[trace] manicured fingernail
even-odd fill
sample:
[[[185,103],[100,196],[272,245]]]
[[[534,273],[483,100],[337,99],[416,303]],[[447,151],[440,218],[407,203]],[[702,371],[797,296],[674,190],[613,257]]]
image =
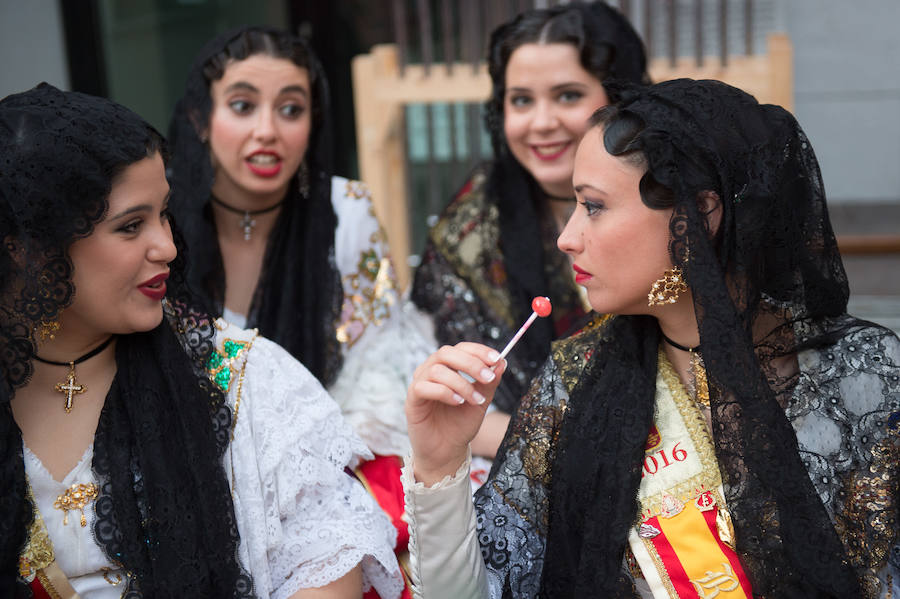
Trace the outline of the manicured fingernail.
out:
[[[463,397],[458,394],[454,393],[453,396],[454,401],[455,401],[459,404],[461,404],[465,401]]]
[[[491,350],[488,354],[488,359],[491,364],[493,364],[497,362],[500,358],[500,354],[497,352],[493,350]]]
[[[494,372],[487,368],[481,369],[480,376],[484,382],[491,382],[496,376]]]
[[[486,399],[483,395],[476,391],[473,392],[473,397],[477,404],[479,405],[483,404],[486,400]]]

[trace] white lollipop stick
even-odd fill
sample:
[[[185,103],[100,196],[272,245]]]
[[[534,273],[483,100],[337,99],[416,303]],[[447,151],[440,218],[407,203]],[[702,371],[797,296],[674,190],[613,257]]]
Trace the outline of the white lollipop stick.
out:
[[[542,317],[546,317],[550,315],[552,308],[549,298],[541,296],[533,298],[531,306],[533,310],[531,315],[515,334],[502,351],[497,361],[502,360],[511,350],[538,316]]]
[[[501,352],[497,362],[505,358],[505,357],[520,339],[530,326],[534,322],[538,316],[537,312],[532,312],[531,316],[530,316],[510,340],[503,350]]]

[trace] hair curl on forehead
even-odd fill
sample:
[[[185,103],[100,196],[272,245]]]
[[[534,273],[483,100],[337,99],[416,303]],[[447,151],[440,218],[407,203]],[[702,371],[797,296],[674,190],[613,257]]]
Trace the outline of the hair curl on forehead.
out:
[[[601,135],[605,150],[611,155],[615,156],[634,166],[645,169],[639,184],[640,195],[644,205],[654,209],[666,209],[675,205],[676,199],[673,190],[657,181],[648,167],[648,160],[643,148],[641,133],[647,128],[644,120],[637,115],[621,110],[614,104],[599,109],[589,118],[590,132]]]

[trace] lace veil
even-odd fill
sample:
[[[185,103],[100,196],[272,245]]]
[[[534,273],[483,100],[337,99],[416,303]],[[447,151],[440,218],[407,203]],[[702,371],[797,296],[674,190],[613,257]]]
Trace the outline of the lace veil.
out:
[[[851,557],[828,515],[853,490],[849,479],[811,481],[813,456],[801,451],[787,411],[802,405],[838,426],[853,400],[838,380],[823,384],[839,350],[836,344],[850,333],[865,329],[896,344],[894,335],[845,315],[848,285],[828,216],[821,177],[813,150],[793,116],[777,106],[758,104],[751,96],[719,82],[678,80],[644,88],[621,86],[619,104],[601,110],[595,118],[604,125],[586,135],[603,135],[608,152],[619,155],[638,150],[649,165],[640,185],[645,204],[654,190],[669,190],[671,259],[682,268],[693,293],[703,356],[710,383],[713,438],[736,531],[737,551],[758,595],[768,597],[863,597]],[[547,544],[541,596],[631,596],[633,590],[622,566],[629,528],[635,525],[644,446],[651,423],[660,334],[655,319],[643,315],[612,318],[572,394],[557,439],[549,491]],[[832,466],[831,473],[873,469],[879,443],[889,443],[884,413],[862,417],[859,436],[841,427],[835,435],[848,461]],[[857,524],[864,551],[875,551],[884,527],[896,526],[895,506]],[[699,193],[711,189],[721,198],[722,224],[711,233],[696,201]],[[818,357],[799,366],[803,351]],[[896,486],[896,479],[886,478],[884,484]],[[505,460],[506,442],[497,463]]]
[[[239,61],[258,53],[288,59],[309,71],[312,97],[312,131],[304,160],[287,193],[276,224],[270,236],[259,281],[246,283],[256,285],[247,322],[248,327],[258,327],[261,334],[283,346],[325,385],[331,384],[341,367],[341,352],[334,331],[344,297],[334,255],[334,234],[338,222],[331,203],[332,139],[328,85],[323,69],[306,40],[272,28],[249,25],[223,34],[208,42],[198,54],[189,73],[184,95],[177,105],[168,131],[172,152],[169,171],[173,209],[189,245],[189,279],[193,287],[202,292],[213,310],[222,314],[226,279],[210,205],[211,190],[215,174],[205,137],[212,108],[209,85],[221,77],[230,61]]]
[[[185,285],[180,238],[175,234],[180,256],[170,265],[165,320],[153,331],[119,336],[116,349],[117,372],[102,411],[95,436],[93,468],[101,485],[93,536],[109,557],[130,573],[127,597],[251,596],[251,582],[237,562],[238,535],[230,493],[221,458],[228,444],[232,415],[221,394],[205,375],[205,362],[213,348],[214,328]],[[13,418],[9,400],[32,376],[36,329],[68,306],[75,294],[68,248],[76,239],[88,236],[106,213],[108,195],[117,174],[133,163],[164,149],[162,137],[135,114],[114,102],[45,85],[0,100],[0,226],[0,370],[0,596],[30,596],[21,579],[16,582],[17,561],[33,517],[27,493],[21,433]]]

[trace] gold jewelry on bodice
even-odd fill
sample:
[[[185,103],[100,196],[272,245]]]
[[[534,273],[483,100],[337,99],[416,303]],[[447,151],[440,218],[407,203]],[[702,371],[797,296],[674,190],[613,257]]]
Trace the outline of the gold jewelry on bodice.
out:
[[[107,340],[92,350],[80,357],[67,362],[61,362],[49,360],[34,355],[34,359],[45,364],[57,366],[68,366],[69,370],[65,381],[56,383],[54,390],[65,396],[64,408],[66,413],[70,413],[73,405],[75,395],[82,394],[87,391],[87,386],[78,382],[75,366],[97,355],[107,348],[114,338],[114,336],[110,336]]]
[[[81,527],[86,527],[86,518],[84,512],[84,508],[99,496],[99,487],[94,483],[81,483],[71,485],[64,493],[58,496],[54,503],[54,508],[64,511],[63,525],[67,525],[68,521],[68,511],[76,509],[80,511],[80,523]]]
[[[19,576],[33,589],[37,587],[51,597],[64,597],[70,599],[79,599],[80,595],[75,591],[67,577],[56,561],[54,549],[48,532],[34,497],[30,482],[27,482],[27,493],[33,507],[33,520],[28,532],[28,541],[19,556],[18,569]],[[62,509],[58,504],[64,501],[87,504],[96,497],[99,491],[97,485],[92,483],[85,485],[74,485],[64,494],[59,496],[53,507]],[[100,569],[106,582],[115,587],[132,576],[127,570],[121,574],[107,567]],[[86,500],[84,495],[80,501],[74,497],[70,500],[64,499],[68,495],[73,496],[77,491],[72,490],[83,486],[89,495],[94,494],[90,500]],[[82,527],[87,525],[82,511]],[[70,509],[84,509],[74,505]]]

